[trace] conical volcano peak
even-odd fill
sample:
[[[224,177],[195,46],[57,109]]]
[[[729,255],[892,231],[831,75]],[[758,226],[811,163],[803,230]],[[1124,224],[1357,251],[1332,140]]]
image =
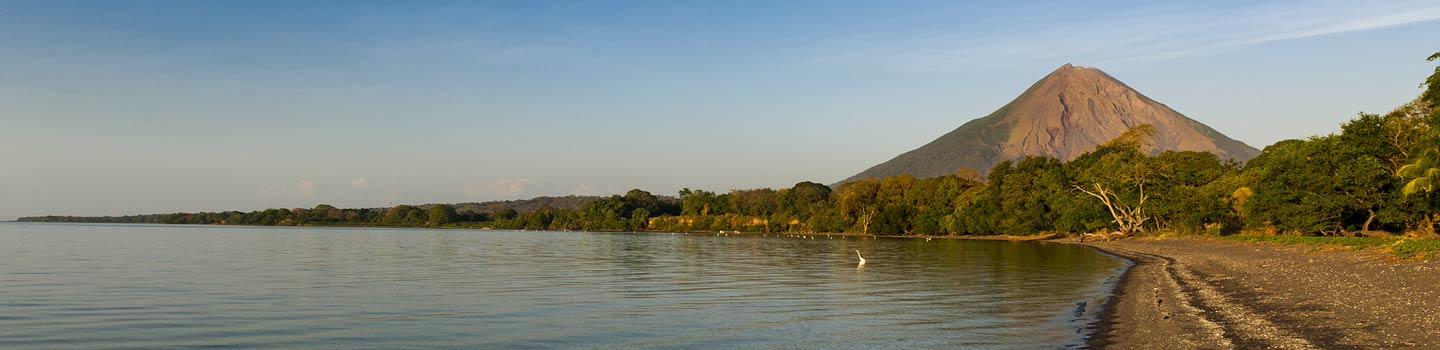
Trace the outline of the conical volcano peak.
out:
[[[1150,124],[1157,130],[1149,152],[1171,150],[1211,152],[1227,159],[1247,160],[1258,154],[1259,150],[1232,139],[1153,100],[1097,68],[1078,66],[1067,63],[1038,81],[1014,100],[988,116],[971,121],[926,145],[871,168],[846,180],[870,177],[883,177],[907,173],[919,177],[942,176],[963,167],[985,172],[999,162],[1034,155],[1046,156],[1069,161],[1120,135],[1134,126]]]
[[[1094,67],[1081,65],[1076,65],[1069,63],[1065,63],[1067,64],[1062,65],[1052,72],[1052,74],[1056,73],[1067,72],[1074,72],[1099,71],[1099,69]]]
[[[1067,63],[1046,76],[1036,83],[1024,94],[1018,97],[1017,101],[1035,97],[1044,98],[1049,98],[1057,94],[1061,94],[1081,96],[1098,94],[1123,96],[1129,99],[1140,94],[1133,89],[1097,68],[1082,66],[1077,66]],[[1078,100],[1077,97],[1070,100]]]
[[[1040,80],[1037,84],[1058,80],[1063,83],[1064,82],[1097,83],[1101,82],[1125,85],[1096,67],[1078,66],[1067,63],[1061,66],[1045,77]]]

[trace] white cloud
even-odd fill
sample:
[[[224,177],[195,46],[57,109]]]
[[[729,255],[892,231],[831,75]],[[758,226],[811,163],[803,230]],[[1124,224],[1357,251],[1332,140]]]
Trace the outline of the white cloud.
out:
[[[588,184],[579,184],[570,194],[577,195],[593,195],[596,193],[594,187]]]
[[[303,195],[308,196],[313,196],[317,191],[317,186],[313,181],[309,180],[300,180],[295,186],[296,191]]]
[[[586,196],[607,195],[621,193],[614,185],[607,185],[599,187],[588,184],[580,184],[570,193],[571,195]]]
[[[491,41],[468,39],[449,40],[439,39],[424,40],[420,39],[411,39],[406,41],[383,43],[369,48],[368,53],[369,57],[389,62],[427,62],[435,60],[455,60],[475,64],[499,64],[522,63],[539,58],[555,56],[567,51],[559,47],[534,44],[501,44]]]
[[[975,35],[972,30],[945,25],[915,26],[932,29],[921,32],[906,30],[859,34],[834,38],[806,60],[821,65],[863,65],[910,71],[949,71],[980,65],[1006,64],[1018,61],[1033,62],[1067,62],[1077,60],[1096,63],[1152,60],[1186,56],[1233,47],[1375,29],[1421,22],[1440,20],[1440,3],[1433,0],[1405,0],[1401,1],[1307,1],[1252,2],[1237,6],[1191,6],[1157,3],[1135,8],[1099,11],[1083,20],[1026,26],[1021,23],[1000,28],[987,28],[985,35]],[[953,23],[964,23],[963,18],[948,18]]]
[[[1263,28],[1269,33],[1258,33],[1247,40],[1235,40],[1240,44],[1285,40],[1381,28],[1440,19],[1440,6],[1432,2],[1414,4],[1392,3],[1387,6],[1359,1],[1344,3],[1355,7],[1341,6],[1337,8],[1313,8],[1297,16],[1287,18],[1278,14],[1279,9],[1269,14],[1272,16],[1261,16],[1251,19],[1256,23],[1278,23],[1275,28]]]
[[[472,195],[511,195],[523,192],[528,189],[538,184],[535,180],[529,179],[502,179],[485,183],[475,184],[467,184],[463,186],[465,193]]]
[[[354,188],[385,188],[393,186],[397,184],[397,182],[392,180],[372,180],[362,177],[350,181],[350,185]]]

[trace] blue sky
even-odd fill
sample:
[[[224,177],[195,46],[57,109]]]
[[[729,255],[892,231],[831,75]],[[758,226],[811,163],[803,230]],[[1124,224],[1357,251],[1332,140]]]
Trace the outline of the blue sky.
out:
[[[516,1],[512,2],[0,1],[0,187],[0,219],[43,214],[109,215],[181,211],[309,207],[322,202],[347,207],[523,198],[544,195],[619,193],[637,187],[668,195],[683,187],[717,189],[788,186],[803,179],[831,183],[920,145],[1003,104],[1064,62],[1099,67],[1149,96],[1252,146],[1263,147],[1279,140],[1328,133],[1359,111],[1384,112],[1417,96],[1419,83],[1435,66],[1423,59],[1440,48],[1440,1],[959,2],[941,1]]]

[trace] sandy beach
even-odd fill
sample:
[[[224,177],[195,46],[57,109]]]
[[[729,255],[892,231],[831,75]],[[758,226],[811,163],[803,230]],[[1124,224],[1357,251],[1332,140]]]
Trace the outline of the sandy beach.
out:
[[[1134,266],[1124,275],[1090,345],[1106,349],[1440,349],[1440,262],[1397,261],[1383,252],[1324,249],[1301,245],[1285,246],[1267,243],[1243,243],[1206,239],[1134,240],[1086,243],[1134,262]]]

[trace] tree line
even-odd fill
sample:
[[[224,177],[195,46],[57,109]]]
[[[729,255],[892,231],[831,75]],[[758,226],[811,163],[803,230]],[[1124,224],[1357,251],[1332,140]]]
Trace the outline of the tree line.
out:
[[[906,175],[861,180],[830,186],[806,180],[788,188],[739,189],[723,193],[686,188],[672,198],[637,189],[621,195],[591,199],[576,208],[462,210],[446,204],[369,209],[342,209],[327,205],[306,209],[271,209],[249,212],[184,213],[111,217],[29,217],[21,221],[260,225],[328,225],[614,231],[847,232],[888,235],[1025,235],[1047,233],[1170,231],[1203,234],[1230,234],[1246,230],[1311,235],[1335,235],[1376,232],[1435,234],[1435,223],[1440,220],[1440,197],[1433,193],[1440,176],[1440,67],[1423,82],[1424,94],[1386,114],[1362,113],[1341,125],[1339,133],[1277,142],[1243,165],[1205,152],[1172,151],[1150,154],[1143,151],[1156,129],[1144,124],[1068,162],[1037,156],[1002,162],[981,176],[975,169],[960,169],[950,175],[922,179]]]

